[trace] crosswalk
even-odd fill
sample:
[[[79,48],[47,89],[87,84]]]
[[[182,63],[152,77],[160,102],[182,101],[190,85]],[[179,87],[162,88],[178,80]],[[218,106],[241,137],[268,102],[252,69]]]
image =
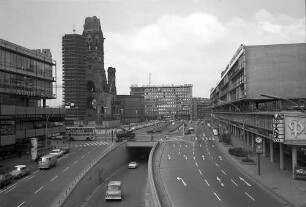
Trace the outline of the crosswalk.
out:
[[[111,142],[99,141],[93,141],[87,142],[89,141],[85,142],[76,141],[74,142],[70,142],[70,147],[72,148],[85,147],[96,146],[107,145],[111,144]]]

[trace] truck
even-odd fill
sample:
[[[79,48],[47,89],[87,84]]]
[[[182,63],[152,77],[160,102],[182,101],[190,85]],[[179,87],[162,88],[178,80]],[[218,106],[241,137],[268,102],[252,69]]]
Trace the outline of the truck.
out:
[[[123,139],[132,140],[135,138],[135,133],[130,130],[128,130],[122,129],[122,131],[118,131],[116,135],[116,142],[119,142],[123,140]]]

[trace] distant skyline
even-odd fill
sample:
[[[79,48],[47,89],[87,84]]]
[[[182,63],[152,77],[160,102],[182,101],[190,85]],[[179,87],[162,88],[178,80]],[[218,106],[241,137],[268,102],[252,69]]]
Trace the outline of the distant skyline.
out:
[[[129,94],[131,83],[140,86],[149,84],[149,74],[151,74],[151,85],[186,84],[193,84],[193,96],[209,98],[210,89],[216,86],[221,77],[221,73],[226,67],[232,57],[241,44],[252,45],[287,44],[305,42],[305,0],[259,0],[255,1],[233,0],[79,0],[0,0],[0,38],[30,49],[50,48],[54,60],[57,62],[57,72],[58,84],[62,87],[62,36],[73,33],[74,27],[78,35],[82,33],[86,17],[96,16],[100,19],[102,32],[105,38],[105,71],[109,67],[116,67],[116,83],[118,95]],[[53,106],[62,105],[62,88],[59,87],[57,91],[58,98],[47,103]]]

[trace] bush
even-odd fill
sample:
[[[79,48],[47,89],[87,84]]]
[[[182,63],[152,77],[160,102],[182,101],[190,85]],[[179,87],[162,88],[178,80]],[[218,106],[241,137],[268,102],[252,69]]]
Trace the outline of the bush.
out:
[[[243,148],[239,147],[234,147],[236,148],[231,148],[228,150],[229,154],[239,157],[245,157],[246,155],[246,154]]]
[[[248,158],[245,158],[240,161],[244,162],[255,162],[253,160]]]

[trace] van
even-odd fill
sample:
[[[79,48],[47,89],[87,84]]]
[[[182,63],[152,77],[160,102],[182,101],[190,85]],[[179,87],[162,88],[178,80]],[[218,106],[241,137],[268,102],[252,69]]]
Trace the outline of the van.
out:
[[[48,169],[56,165],[57,161],[57,156],[55,155],[49,154],[44,156],[43,156],[39,158],[38,165],[39,168],[42,169]]]

